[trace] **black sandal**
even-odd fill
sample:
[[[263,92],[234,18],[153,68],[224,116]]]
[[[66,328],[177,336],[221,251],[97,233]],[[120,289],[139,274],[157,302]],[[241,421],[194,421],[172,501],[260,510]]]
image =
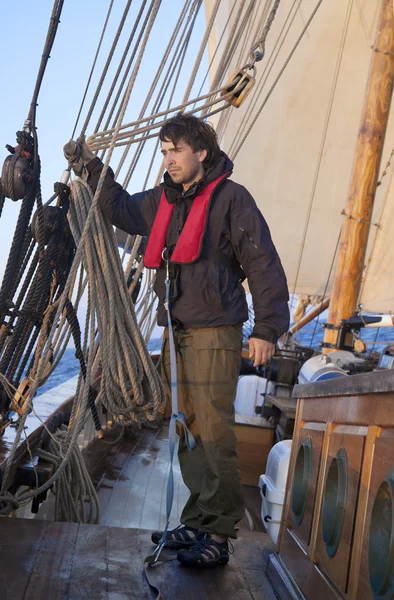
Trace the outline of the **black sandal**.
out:
[[[228,540],[222,543],[216,541],[212,539],[211,534],[207,533],[199,537],[199,540],[190,548],[180,550],[177,555],[178,561],[187,566],[210,567],[214,567],[218,565],[223,565],[229,563],[229,554],[233,554],[233,548],[230,541],[230,548]]]
[[[187,527],[182,524],[172,530],[167,531],[166,539],[164,547],[176,549],[189,548],[193,546],[196,543],[197,539],[198,530],[190,527]],[[153,543],[158,544],[163,534],[163,531],[156,531],[152,533],[151,539]]]

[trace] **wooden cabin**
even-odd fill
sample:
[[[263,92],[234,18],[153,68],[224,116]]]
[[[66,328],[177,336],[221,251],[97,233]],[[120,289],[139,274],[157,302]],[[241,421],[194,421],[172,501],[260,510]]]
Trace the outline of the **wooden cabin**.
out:
[[[312,384],[295,386],[294,396],[299,399],[282,524],[276,553],[270,559],[269,575],[275,586],[281,599],[332,600],[391,600],[394,596],[394,372],[390,369]]]

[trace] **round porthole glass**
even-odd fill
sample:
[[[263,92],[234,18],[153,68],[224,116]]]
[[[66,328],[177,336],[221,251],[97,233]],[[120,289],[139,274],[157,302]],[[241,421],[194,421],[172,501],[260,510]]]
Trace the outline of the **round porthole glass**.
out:
[[[307,504],[309,482],[311,471],[312,445],[312,439],[308,436],[299,448],[296,460],[293,483],[292,490],[292,509],[295,521],[297,525],[300,525],[304,516]]]
[[[391,469],[386,475],[385,479],[381,484],[377,492],[372,511],[369,536],[368,559],[368,565],[370,585],[374,595],[374,599],[387,600],[391,600],[394,594],[394,543],[393,539],[394,535],[393,519],[394,501],[394,469]]]
[[[322,511],[322,532],[327,554],[331,559],[337,551],[341,536],[344,519],[347,490],[347,456],[344,448],[340,448],[335,456],[332,460],[327,474],[324,492]]]

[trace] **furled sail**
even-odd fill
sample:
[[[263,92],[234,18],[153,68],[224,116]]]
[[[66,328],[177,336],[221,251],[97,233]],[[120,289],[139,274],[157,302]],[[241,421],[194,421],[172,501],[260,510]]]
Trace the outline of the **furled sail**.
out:
[[[224,113],[215,123],[224,150],[235,159],[234,179],[248,187],[267,220],[287,274],[290,291],[298,294],[321,295],[329,293],[334,261],[346,203],[370,60],[381,2],[377,0],[335,0],[321,3],[270,97],[260,112],[269,90],[296,44],[299,37],[317,5],[317,0],[282,0],[267,38],[264,61],[259,67],[256,85],[241,108]],[[388,174],[378,189],[372,221],[381,223],[381,229],[371,225],[370,241],[366,259],[366,275],[361,298],[365,310],[380,312],[394,310],[394,287],[392,280],[394,209],[394,190],[389,169]],[[236,67],[250,60],[249,53],[250,43],[259,37],[273,2],[239,2],[229,0],[221,5],[211,40],[211,82],[220,66],[220,52],[235,27],[235,50],[222,75],[224,82]],[[394,119],[390,118],[382,164],[386,164],[394,144]],[[213,9],[214,1],[206,0],[207,13]]]

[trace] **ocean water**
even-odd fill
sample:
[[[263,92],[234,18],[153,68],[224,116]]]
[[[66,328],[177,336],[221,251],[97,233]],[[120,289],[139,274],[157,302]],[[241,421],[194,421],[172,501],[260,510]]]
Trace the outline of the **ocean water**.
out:
[[[69,348],[65,352],[57,368],[47,381],[38,391],[37,395],[40,395],[59,385],[78,374],[79,370],[79,363],[75,356],[75,352],[73,348]],[[364,341],[369,342],[368,349],[373,349],[380,352],[385,346],[394,341],[394,328],[377,328],[363,329],[360,336]],[[320,323],[311,322],[305,329],[305,331],[299,332],[296,339],[302,345],[318,348],[324,337],[324,330]],[[149,350],[159,351],[161,339],[151,339],[148,345]]]

